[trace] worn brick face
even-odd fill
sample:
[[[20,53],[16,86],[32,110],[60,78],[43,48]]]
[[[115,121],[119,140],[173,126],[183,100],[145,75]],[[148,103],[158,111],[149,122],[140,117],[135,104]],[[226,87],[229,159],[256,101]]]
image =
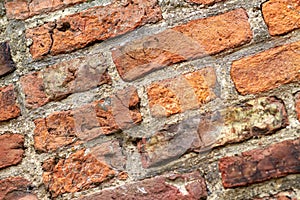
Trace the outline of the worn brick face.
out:
[[[162,18],[160,9],[157,4],[156,0],[136,0],[132,1],[126,1],[122,3],[117,1],[111,5],[94,7],[82,12],[67,16],[55,22],[50,22],[39,27],[27,30],[26,37],[32,39],[33,43],[30,49],[33,59],[39,58],[49,53],[53,55],[72,51],[84,47],[93,42],[105,40],[125,33],[143,25],[149,23],[153,23],[158,21]]]
[[[114,133],[124,129],[127,129],[140,123],[142,120],[141,114],[139,110],[139,104],[140,100],[135,89],[131,87],[117,92],[116,94],[104,99],[98,100],[92,103],[73,110],[57,112],[53,113],[45,118],[35,120],[35,128],[34,132],[35,148],[39,151],[53,151],[61,147],[72,144],[77,141],[87,141],[99,136],[102,135]]]
[[[0,199],[7,200],[38,200],[36,196],[28,191],[28,189],[30,186],[31,185],[30,182],[25,179],[21,177],[11,177],[4,179],[0,180]]]
[[[59,159],[57,162],[53,157],[45,161],[43,165],[43,169],[44,171],[43,176],[43,180],[44,184],[48,187],[52,195],[52,197],[56,197],[61,194],[66,193],[75,192],[83,190],[94,187],[98,184],[112,177],[115,173],[107,164],[102,161],[97,159],[93,154],[86,154],[84,148],[71,155],[65,159]]]
[[[4,87],[0,88],[0,121],[4,121],[15,118],[19,116],[20,116],[21,112],[19,107],[16,103],[16,98],[13,85],[11,85]]]
[[[234,61],[231,68],[231,76],[234,82],[236,88],[240,93],[244,95],[249,94],[255,94],[273,89],[285,84],[298,81],[300,80],[299,69],[300,71],[300,42],[297,42],[285,45],[268,50],[255,55],[244,58],[240,60]]]
[[[99,55],[88,56],[86,57],[81,57],[56,64],[40,71],[29,74],[22,77],[20,83],[21,81],[22,88],[25,95],[26,105],[27,108],[36,108],[42,106],[51,101],[61,100],[71,94],[88,90],[104,84],[111,84],[111,79],[107,72],[108,65],[106,61],[103,56],[99,54]]]
[[[285,141],[280,143],[274,144],[264,149],[257,149],[245,152],[238,156],[226,157],[220,159],[219,164],[219,168],[222,174],[222,183],[225,188],[230,188],[239,186],[243,186],[268,180],[273,178],[282,177],[294,173],[300,173],[300,139]]]
[[[88,1],[86,0],[33,0],[29,1],[25,0],[13,0],[11,1],[7,1],[5,4],[6,10],[6,14],[9,18],[22,19],[26,19],[35,15],[42,14],[53,11],[68,7],[72,5]]]
[[[193,173],[171,175],[165,176],[159,176],[154,178],[148,179],[125,185],[111,189],[105,189],[97,193],[79,198],[78,200],[85,200],[96,199],[100,200],[115,199],[121,200],[136,199],[140,200],[157,199],[180,200],[188,199],[192,200],[201,199],[205,199],[207,196],[206,185],[204,180],[198,172],[191,172]],[[182,184],[186,191],[186,194],[179,190],[179,184]],[[176,186],[173,186],[177,184],[175,183],[180,183]]]
[[[6,134],[0,135],[0,169],[3,168],[13,165],[15,165],[21,162],[23,157],[24,151],[24,138],[22,135],[9,133],[4,133]]]
[[[300,21],[300,5],[299,0],[270,0],[263,4],[262,9],[264,19],[268,27],[269,31],[272,36],[284,34],[294,30],[300,28],[299,19]]]
[[[158,82],[153,83],[148,87],[147,92],[149,100],[149,105],[153,116],[170,116],[170,115],[182,112],[186,110],[198,108],[201,105],[208,102],[216,97],[214,90],[216,87],[216,77],[215,72],[213,68],[209,67],[195,72],[182,75],[175,78],[165,80]]]
[[[5,42],[4,43],[0,43],[0,77],[5,75],[15,70],[15,65],[11,57],[9,44]]]
[[[237,143],[258,135],[264,135],[273,133],[278,130],[287,126],[288,122],[286,111],[283,102],[272,97],[263,97],[261,98],[249,101],[239,106],[229,107],[213,113],[209,113],[202,116],[193,117],[176,124],[168,125],[150,137],[141,139],[138,143],[138,148],[141,155],[142,165],[146,168],[160,166],[165,164],[180,157],[187,152],[193,151],[198,152],[203,152],[215,147],[222,146],[231,143]]]
[[[187,23],[148,37],[143,38],[126,44],[118,48],[112,52],[114,62],[122,79],[126,81],[131,81],[141,77],[155,70],[183,61],[202,57],[218,53],[222,51],[236,47],[251,41],[252,36],[246,12],[242,9],[238,9],[224,14],[203,19],[194,20]]]

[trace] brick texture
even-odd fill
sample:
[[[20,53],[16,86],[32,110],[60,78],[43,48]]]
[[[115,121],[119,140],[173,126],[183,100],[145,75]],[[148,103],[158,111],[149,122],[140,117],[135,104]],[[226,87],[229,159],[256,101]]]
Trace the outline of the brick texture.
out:
[[[213,68],[209,67],[192,73],[185,74],[175,78],[165,80],[158,82],[153,83],[148,87],[147,92],[149,100],[149,105],[153,116],[170,116],[170,115],[182,112],[186,110],[198,108],[201,105],[208,102],[216,97],[214,90],[217,84],[215,72]]]
[[[24,151],[24,138],[22,135],[9,133],[4,133],[6,134],[0,135],[0,169],[3,168],[13,165],[15,165],[21,162],[23,157]]]
[[[92,103],[73,110],[57,112],[53,113],[46,118],[36,119],[35,122],[36,127],[34,131],[35,148],[39,151],[53,151],[61,147],[75,143],[76,140],[87,141],[102,135],[111,134],[136,125],[140,123],[142,119],[139,109],[139,104],[140,100],[135,89],[133,88],[126,88],[128,89],[121,90],[114,95],[110,97],[96,101]]]
[[[249,101],[242,105],[233,107],[229,107],[213,113],[197,117],[193,117],[176,124],[169,125],[148,138],[142,138],[138,143],[138,148],[140,153],[143,166],[145,168],[160,166],[177,159],[187,152],[193,151],[198,152],[203,152],[215,147],[222,146],[231,143],[241,142],[254,136],[270,134],[275,132],[278,130],[287,126],[287,115],[283,102],[272,97],[266,98],[261,96],[261,98]]]
[[[89,56],[85,57],[81,57],[56,64],[47,68],[43,70],[26,75],[22,77],[20,81],[22,86],[23,91],[25,95],[26,105],[27,108],[36,108],[46,104],[51,101],[55,101],[60,100],[66,97],[71,94],[88,90],[104,84],[111,84],[111,79],[107,72],[107,64],[105,59],[100,54],[98,55]]]
[[[131,81],[144,76],[152,71],[183,61],[202,57],[215,54],[225,50],[233,48],[249,42],[252,38],[252,33],[250,29],[246,12],[242,9],[238,9],[224,14],[208,18],[191,21],[187,23],[162,32],[155,35],[143,38],[126,44],[118,48],[112,52],[114,62],[122,79],[126,81]]]
[[[50,191],[52,195],[52,197],[56,197],[61,194],[66,193],[75,192],[83,190],[94,187],[98,184],[102,182],[111,178],[115,173],[108,165],[91,154],[85,153],[85,149],[82,149],[71,155],[65,159],[58,159],[51,158],[47,160],[43,163],[43,171],[44,169],[43,177],[43,181]]]
[[[285,34],[296,29],[300,28],[299,19],[300,21],[300,5],[299,0],[270,0],[263,4],[262,9],[264,19],[268,27],[269,31],[272,36]]]
[[[4,43],[0,43],[0,77],[5,75],[15,70],[15,65],[11,57],[9,44],[5,42]]]
[[[180,174],[165,176],[160,176],[150,179],[148,179],[134,183],[111,189],[106,189],[100,192],[87,196],[82,197],[77,200],[87,200],[94,199],[103,200],[112,199],[125,200],[132,199],[141,200],[156,199],[181,200],[188,199],[192,200],[201,199],[205,199],[207,196],[206,185],[204,180],[198,172],[194,172],[186,174]],[[182,184],[184,189],[179,189],[179,184]],[[176,187],[175,183],[179,183],[177,187]],[[181,191],[185,189],[185,193]]]
[[[78,3],[86,2],[88,0],[33,0],[29,1],[25,0],[14,0],[10,1],[7,1],[5,4],[7,18],[24,19],[26,19],[35,15],[42,14],[65,8]]]
[[[297,93],[295,99],[296,97],[295,102],[296,100],[295,108],[296,106],[296,112],[298,120],[300,121],[300,92]]]
[[[27,30],[26,37],[32,39],[33,43],[30,49],[33,59],[39,58],[49,53],[53,55],[72,51],[86,46],[94,42],[103,40],[123,34],[145,24],[157,22],[162,18],[160,9],[157,4],[156,0],[135,0],[133,1],[125,1],[123,5],[118,1],[112,4],[103,7],[103,6],[94,7],[82,12],[67,16],[55,22],[50,22],[39,27]]]
[[[300,139],[296,139],[274,144],[264,149],[257,149],[245,152],[238,156],[226,157],[220,159],[219,164],[219,168],[222,174],[222,183],[225,188],[230,188],[239,186],[243,186],[268,180],[273,178],[282,177],[294,173],[300,173]]]
[[[247,57],[240,60],[234,61],[231,68],[231,76],[234,82],[235,86],[239,93],[243,95],[250,94],[255,94],[273,89],[285,84],[298,81],[300,80],[299,72],[300,68],[300,42],[296,42],[271,49],[260,53],[253,56]]]
[[[7,200],[38,200],[36,196],[35,195],[30,193],[28,189],[30,186],[30,182],[25,179],[21,177],[11,177],[4,179],[0,180],[0,199]]]
[[[4,87],[0,88],[0,122],[15,118],[21,115],[21,111],[19,107],[16,103],[16,98],[13,85],[11,85]]]

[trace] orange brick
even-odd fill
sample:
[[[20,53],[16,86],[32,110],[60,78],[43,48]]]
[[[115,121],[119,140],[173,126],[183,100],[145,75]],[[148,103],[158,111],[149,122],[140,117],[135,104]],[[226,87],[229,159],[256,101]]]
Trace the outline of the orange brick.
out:
[[[57,10],[68,7],[72,5],[88,1],[86,0],[33,0],[29,1],[25,0],[13,0],[5,3],[6,11],[8,18],[22,19],[26,19],[35,15],[41,14],[54,11]]]
[[[92,103],[73,110],[55,112],[44,118],[36,119],[35,122],[34,138],[36,151],[49,152],[54,151],[62,147],[75,144],[81,142],[88,141],[100,136],[114,133],[137,125],[143,120],[139,108],[139,104],[140,100],[136,90],[132,87],[118,91],[117,93],[109,97],[95,101]]]
[[[82,12],[67,16],[55,22],[51,22],[35,28],[26,31],[26,37],[32,39],[34,44],[29,48],[33,58],[36,59],[48,54],[56,55],[57,54],[68,52],[84,47],[94,42],[108,39],[125,33],[133,30],[145,24],[159,21],[162,18],[160,9],[157,4],[156,0],[134,0],[129,3],[121,4],[118,1],[112,4],[105,6],[99,6],[91,8]]]
[[[270,90],[278,87],[285,84],[297,81],[300,79],[300,73],[299,75],[300,65],[300,42],[292,43],[291,44],[285,45],[265,51],[253,56],[247,57],[237,61],[234,61],[231,68],[231,76],[234,82],[236,88],[240,93],[244,95],[249,94],[254,94]]]
[[[210,68],[205,68],[195,72],[186,74],[175,78],[169,79],[154,83],[149,86],[147,90],[149,101],[151,111],[153,116],[168,116],[188,110],[197,108],[201,105],[208,102],[216,97],[214,91],[216,84],[216,77],[215,72],[213,68],[209,67]]]
[[[122,79],[126,81],[131,81],[141,77],[155,70],[160,69],[166,66],[183,61],[202,57],[215,54],[225,50],[233,48],[249,42],[252,38],[252,33],[250,29],[246,12],[242,9],[237,9],[224,14],[203,19],[194,20],[187,23],[148,37],[143,38],[126,44],[118,48],[112,52],[114,62]]]
[[[300,28],[299,19],[300,21],[300,4],[299,0],[271,0],[263,4],[262,9],[263,15],[266,23],[269,29],[270,35],[274,36],[284,34],[294,30]]]

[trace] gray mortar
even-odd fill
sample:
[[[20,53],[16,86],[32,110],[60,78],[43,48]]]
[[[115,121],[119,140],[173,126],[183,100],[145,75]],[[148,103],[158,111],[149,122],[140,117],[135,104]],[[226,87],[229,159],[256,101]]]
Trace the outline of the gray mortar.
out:
[[[158,0],[162,8],[164,20],[153,25],[146,25],[122,36],[117,37],[71,53],[54,56],[49,56],[42,60],[33,61],[28,48],[31,42],[25,38],[25,30],[86,9],[98,5],[108,5],[111,0],[95,0],[48,14],[36,16],[24,21],[14,20],[8,20],[4,15],[5,13],[3,3],[0,3],[0,41],[10,41],[12,55],[17,67],[16,71],[9,75],[0,79],[0,86],[15,84],[19,102],[22,112],[22,116],[16,119],[0,123],[0,133],[8,130],[25,135],[25,156],[21,164],[1,170],[0,178],[12,176],[23,176],[32,182],[36,193],[41,200],[49,200],[50,196],[42,182],[42,172],[41,163],[49,157],[65,157],[83,146],[93,146],[114,138],[122,138],[127,159],[126,168],[130,177],[126,182],[107,182],[96,188],[72,194],[65,194],[56,199],[71,199],[78,196],[99,191],[103,188],[115,186],[157,175],[175,172],[187,172],[199,169],[205,178],[209,192],[208,200],[219,199],[248,199],[252,197],[274,194],[279,191],[291,189],[299,194],[300,175],[290,175],[286,177],[272,180],[250,186],[233,189],[223,189],[218,168],[218,159],[227,156],[238,154],[244,151],[263,147],[278,142],[299,137],[300,124],[296,118],[293,94],[300,90],[298,83],[289,84],[273,90],[256,95],[250,95],[242,96],[238,94],[230,77],[230,67],[232,62],[245,56],[255,54],[273,47],[293,42],[300,40],[300,31],[295,31],[283,37],[270,37],[260,11],[261,4],[267,0],[254,0],[250,1],[230,0],[209,6],[190,4],[182,0]],[[276,96],[284,101],[288,112],[290,125],[272,135],[251,139],[242,143],[228,145],[201,154],[189,153],[177,160],[169,163],[164,166],[147,169],[142,168],[139,155],[133,141],[143,136],[149,136],[166,124],[174,123],[208,111],[214,111],[227,106],[258,97],[259,96]],[[212,56],[173,65],[152,73],[141,79],[128,83],[120,79],[111,57],[110,50],[129,41],[160,32],[168,28],[196,19],[208,17],[241,7],[245,8],[248,14],[250,23],[254,36],[252,42],[241,47]],[[103,97],[108,96],[117,90],[132,85],[138,88],[138,93],[141,99],[141,110],[143,117],[143,121],[141,125],[117,134],[105,137],[100,137],[93,141],[83,145],[72,148],[64,148],[49,154],[44,153],[40,154],[36,153],[33,147],[33,141],[34,119],[46,116],[55,111],[72,109]],[[33,110],[27,110],[23,104],[24,100],[24,95],[20,93],[19,78],[29,72],[39,70],[58,62],[71,59],[78,56],[102,53],[108,59],[109,73],[113,79],[113,86],[104,86],[88,91],[71,95],[67,98],[59,102],[52,102],[40,108]],[[145,88],[153,82],[200,69],[207,66],[215,67],[221,90],[220,97],[204,105],[200,109],[189,111],[166,118],[158,119],[151,117]]]

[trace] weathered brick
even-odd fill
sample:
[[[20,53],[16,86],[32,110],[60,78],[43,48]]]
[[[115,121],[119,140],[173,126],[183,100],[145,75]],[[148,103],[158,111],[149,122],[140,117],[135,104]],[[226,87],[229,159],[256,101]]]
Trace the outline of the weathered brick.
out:
[[[100,200],[115,199],[122,200],[133,199],[140,200],[157,199],[180,200],[188,199],[192,200],[201,199],[206,199],[207,195],[206,185],[204,180],[198,172],[191,172],[193,173],[161,176],[125,185],[115,188],[109,189],[105,189],[97,193],[91,195],[83,196],[77,200],[88,200],[95,199]],[[180,188],[179,184],[182,184],[181,188]]]
[[[57,112],[54,113],[45,118],[35,120],[36,127],[34,131],[35,148],[39,151],[53,151],[61,147],[72,144],[78,140],[81,141],[87,141],[104,134],[111,134],[131,127],[141,122],[142,118],[139,109],[139,104],[140,100],[135,89],[131,87],[126,89],[118,91],[116,94],[104,99],[98,100],[92,103],[73,110]]]
[[[210,101],[216,97],[214,90],[216,87],[216,76],[215,72],[213,68],[210,67],[199,70],[195,72],[189,73],[173,78],[153,83],[148,87],[147,92],[149,100],[149,105],[153,116],[169,116],[178,113],[183,112],[187,110],[199,108],[201,105]]]
[[[224,1],[226,0],[186,0],[189,2],[198,4],[209,5],[219,2]]]
[[[0,180],[0,199],[7,200],[37,200],[37,197],[29,192],[28,189],[31,185],[30,186],[30,182],[25,179],[21,177],[11,177],[4,179]]]
[[[104,84],[111,84],[111,79],[107,71],[108,66],[103,56],[99,54],[99,55],[88,56],[86,57],[81,57],[56,64],[40,71],[29,74],[22,77],[20,83],[21,81],[22,88],[25,95],[26,107],[31,108],[36,108],[46,104],[51,101],[60,100],[66,97],[71,94],[88,90]]]
[[[300,5],[299,0],[271,0],[269,1],[268,1],[262,5],[262,10],[264,19],[268,27],[269,31],[272,36],[284,34],[294,30],[300,28],[299,19],[300,21]]]
[[[15,65],[11,57],[9,44],[6,42],[2,43],[0,43],[0,77],[5,75],[15,70]]]
[[[222,146],[231,143],[241,142],[254,136],[270,134],[288,125],[288,121],[286,111],[282,101],[271,97],[270,98],[262,97],[261,98],[249,101],[239,106],[229,107],[216,112],[190,118],[179,123],[166,126],[149,138],[142,138],[138,143],[138,148],[141,155],[142,164],[144,168],[153,167],[165,164],[180,157],[187,152],[193,151],[198,152],[203,152],[215,147]]]
[[[126,81],[131,81],[141,77],[153,71],[175,63],[191,59],[194,59],[218,53],[222,51],[236,47],[246,43],[252,39],[252,35],[245,10],[241,9],[237,9],[220,15],[191,21],[186,24],[180,25],[157,34],[140,39],[126,44],[112,51],[113,60],[122,79]]]
[[[21,112],[19,107],[16,103],[16,98],[13,85],[11,85],[4,87],[0,88],[0,121],[5,121],[20,116]]]
[[[296,95],[296,106],[295,104],[296,108],[296,111],[298,120],[300,121],[300,93],[299,91]]]
[[[244,152],[241,155],[221,158],[219,162],[219,168],[222,174],[222,183],[225,188],[229,188],[241,186],[245,186],[251,184],[265,181],[274,178],[282,177],[294,173],[300,173],[300,138],[294,140],[290,140],[271,145],[263,149],[255,149],[250,151]]]
[[[161,12],[156,0],[134,0],[125,2],[117,1],[112,4],[105,6],[100,6],[91,8],[82,12],[67,16],[55,22],[50,22],[39,27],[27,30],[26,37],[32,39],[34,44],[29,48],[33,58],[36,59],[41,57],[49,53],[53,55],[72,51],[86,46],[96,41],[100,41],[126,33],[148,23],[156,22],[162,19]]]
[[[43,182],[48,188],[52,195],[52,197],[56,197],[61,194],[66,193],[71,193],[87,189],[94,187],[98,184],[111,178],[115,173],[108,165],[97,158],[92,154],[87,153],[84,148],[71,155],[65,159],[57,159],[51,158],[45,161],[43,165],[43,171],[44,169],[43,178]]]
[[[65,8],[79,3],[85,2],[88,0],[33,0],[29,1],[25,0],[10,0],[12,1],[7,1],[5,4],[6,10],[6,14],[8,18],[22,19],[26,19],[35,15],[42,14]]]
[[[15,165],[21,162],[24,152],[24,138],[22,135],[9,133],[4,133],[6,134],[0,135],[0,169],[3,168],[13,165]]]
[[[234,82],[235,86],[239,93],[243,95],[250,94],[255,94],[273,89],[285,84],[298,81],[300,80],[300,76],[299,72],[300,68],[300,42],[297,42],[285,45],[268,50],[255,55],[244,58],[233,62],[231,69],[231,76]]]

